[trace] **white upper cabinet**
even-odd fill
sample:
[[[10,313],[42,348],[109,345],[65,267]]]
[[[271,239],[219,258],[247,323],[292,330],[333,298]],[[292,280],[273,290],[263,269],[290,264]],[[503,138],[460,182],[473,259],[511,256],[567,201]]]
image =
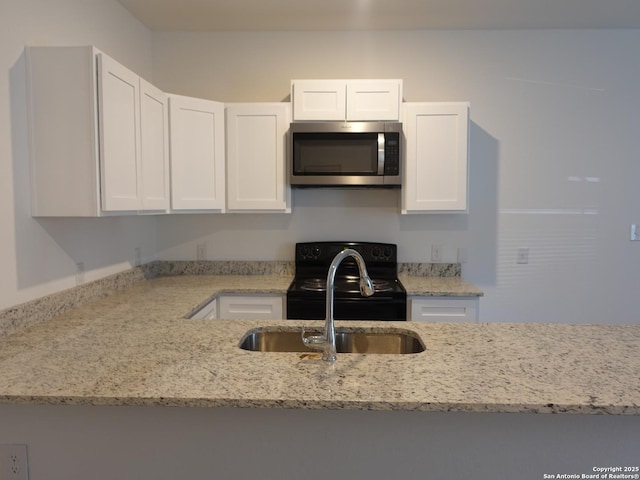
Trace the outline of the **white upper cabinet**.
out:
[[[290,103],[248,103],[244,104],[226,104],[227,190],[227,211],[256,211],[291,212],[290,203],[290,189],[286,178],[287,138],[291,114]]]
[[[405,103],[403,127],[405,134],[405,163],[402,193],[402,213],[433,213],[466,212],[468,208],[468,168],[469,104],[465,102],[438,102],[436,103]]]
[[[400,121],[400,109],[402,101],[402,80],[352,80],[347,82],[346,89],[346,119],[349,121]]]
[[[399,121],[402,98],[402,80],[293,80],[291,84],[291,97],[293,105],[293,121]]]
[[[341,80],[293,80],[291,86],[291,99],[293,106],[293,121],[306,120],[344,120],[346,117],[346,90],[345,81]]]
[[[32,212],[33,216],[96,216],[150,211],[165,212],[168,206],[167,159],[167,106],[165,97],[135,74],[93,47],[28,47],[26,51],[27,67]],[[150,113],[141,94],[143,88],[152,90],[157,106]],[[148,195],[163,201],[146,202]],[[157,185],[156,178],[162,178],[164,183]],[[145,191],[152,184],[154,189]]]
[[[225,154],[224,103],[176,95],[169,95],[169,104],[171,163],[171,207],[173,211],[201,211],[205,210],[223,212],[225,208]]]

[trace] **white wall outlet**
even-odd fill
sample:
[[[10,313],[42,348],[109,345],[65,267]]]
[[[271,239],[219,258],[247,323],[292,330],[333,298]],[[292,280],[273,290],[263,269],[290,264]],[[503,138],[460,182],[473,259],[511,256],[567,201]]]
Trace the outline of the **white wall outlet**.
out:
[[[76,285],[82,285],[85,281],[85,267],[84,262],[77,262],[76,265]]]
[[[461,247],[457,249],[457,262],[460,263],[466,263],[468,259],[468,252],[466,248],[461,248]]]
[[[27,449],[27,445],[0,445],[0,480],[28,480],[28,470]]]
[[[197,244],[197,259],[198,261],[207,259],[206,258],[206,243],[199,243],[201,244]]]
[[[442,262],[443,254],[443,246],[441,245],[432,245],[431,250],[431,261],[434,262]]]
[[[632,224],[630,230],[630,240],[633,241],[640,241],[640,229],[637,224]]]
[[[517,253],[517,264],[528,264],[529,262],[529,248],[527,247],[519,247]]]

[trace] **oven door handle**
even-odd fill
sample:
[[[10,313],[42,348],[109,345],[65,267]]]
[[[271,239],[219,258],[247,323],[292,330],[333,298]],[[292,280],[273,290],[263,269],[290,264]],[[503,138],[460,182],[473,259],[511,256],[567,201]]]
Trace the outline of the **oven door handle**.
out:
[[[392,297],[388,296],[382,296],[378,294],[374,293],[371,297],[366,297],[366,300],[363,300],[364,297],[341,297],[336,294],[334,299],[337,301],[344,302],[355,303],[363,301],[367,302],[380,301],[390,301],[397,300]]]

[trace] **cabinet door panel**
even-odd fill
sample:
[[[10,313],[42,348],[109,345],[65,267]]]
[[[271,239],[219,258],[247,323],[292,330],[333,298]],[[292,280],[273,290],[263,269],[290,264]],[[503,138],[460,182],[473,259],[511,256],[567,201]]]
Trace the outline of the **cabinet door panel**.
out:
[[[140,155],[139,134],[139,77],[112,59],[102,54],[98,54],[99,90],[100,169],[101,173],[102,209],[108,211],[137,210],[139,206],[138,178],[140,173],[138,169],[138,159]]]
[[[410,317],[411,321],[426,322],[476,322],[478,319],[478,310],[479,298],[433,297],[416,297],[410,299]]]
[[[141,121],[140,134],[141,148],[142,210],[167,210],[169,206],[169,186],[168,179],[169,167],[168,163],[169,157],[168,146],[168,104],[166,94],[144,80],[140,78],[140,103]]]
[[[288,188],[285,175],[286,167],[286,134],[289,122],[290,108],[289,104],[231,104],[226,106],[227,125],[227,207],[232,210],[259,210],[284,211],[288,210]]]
[[[218,102],[171,95],[170,100],[171,175],[172,210],[223,210],[225,205],[224,126],[224,105]]]
[[[292,83],[292,89],[293,117],[295,121],[304,120],[344,120],[346,117],[346,86],[344,80],[294,80]]]
[[[347,82],[347,95],[346,102],[347,110],[346,117],[348,121],[400,121],[401,89],[401,81],[368,80],[358,81],[351,80]]]
[[[460,101],[455,103],[410,103],[404,105],[405,115],[404,126],[406,142],[405,173],[403,185],[403,213],[427,211],[438,212],[467,211],[468,159],[468,104]]]

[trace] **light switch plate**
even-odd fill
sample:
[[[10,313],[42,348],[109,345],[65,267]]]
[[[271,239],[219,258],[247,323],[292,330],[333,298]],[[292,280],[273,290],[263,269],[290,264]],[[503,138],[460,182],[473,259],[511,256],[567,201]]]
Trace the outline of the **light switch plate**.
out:
[[[640,241],[640,227],[639,229],[637,224],[632,224],[630,230],[630,240],[633,241]]]
[[[437,245],[433,244],[431,248],[431,261],[437,263],[442,262],[442,256],[443,246],[441,245]]]
[[[519,247],[517,253],[517,264],[528,264],[529,262],[529,248],[527,247]]]

